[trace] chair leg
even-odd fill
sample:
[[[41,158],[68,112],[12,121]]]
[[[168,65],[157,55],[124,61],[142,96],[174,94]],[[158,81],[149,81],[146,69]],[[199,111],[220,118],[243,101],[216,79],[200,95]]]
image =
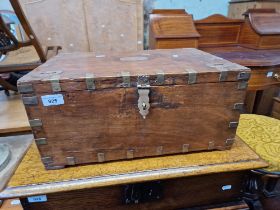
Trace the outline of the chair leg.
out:
[[[5,80],[1,77],[0,78],[0,84],[3,88],[5,90],[10,90],[17,91],[17,87],[13,85],[12,85]]]
[[[250,209],[255,210],[263,210],[263,207],[260,201],[260,193],[262,192],[263,186],[261,178],[261,176],[256,174],[251,173],[251,174],[246,177],[244,181],[243,194],[243,198],[250,208]]]

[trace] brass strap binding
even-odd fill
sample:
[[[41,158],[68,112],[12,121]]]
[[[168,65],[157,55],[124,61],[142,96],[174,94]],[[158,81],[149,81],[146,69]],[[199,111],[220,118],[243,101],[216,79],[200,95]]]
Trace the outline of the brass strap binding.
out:
[[[60,82],[59,81],[59,77],[60,79],[59,75],[55,75],[53,76],[52,76],[51,80],[50,80],[53,93],[54,92],[60,92],[61,90]]]
[[[246,81],[242,81],[238,83],[238,90],[243,90],[247,89],[248,85],[248,82]]]
[[[163,153],[163,146],[158,146],[156,149],[156,154],[158,155],[162,155]]]
[[[249,72],[242,72],[238,74],[237,80],[244,80],[248,81],[250,79],[251,73]]]
[[[191,145],[187,144],[183,144],[182,148],[182,152],[185,153],[189,152],[189,146]]]
[[[23,104],[26,105],[38,105],[38,100],[36,96],[32,96],[30,97],[22,97]]]
[[[67,163],[69,165],[76,165],[75,157],[66,157]]]
[[[208,146],[208,150],[213,150],[215,147],[215,142],[214,141],[210,141]]]
[[[235,103],[233,109],[236,110],[242,111],[244,108],[244,103]]]
[[[195,84],[197,81],[197,71],[196,71],[192,69],[188,70],[185,71],[187,71],[188,79],[188,84]]]
[[[105,154],[103,153],[98,153],[97,156],[98,162],[104,162],[105,160]]]
[[[41,120],[39,119],[32,119],[34,120],[29,120],[29,123],[31,128],[38,127],[42,127],[42,125],[43,125]]]
[[[226,70],[221,70],[220,76],[219,79],[220,82],[227,81],[228,73],[228,71]]]
[[[232,146],[235,140],[234,138],[229,138],[231,139],[227,139],[225,143],[225,146],[230,147],[228,146]]]
[[[21,84],[23,85],[19,85],[18,88],[18,92],[22,94],[29,93],[33,93],[34,91],[33,89],[33,85],[31,84]]]
[[[87,73],[86,76],[86,82],[87,90],[91,91],[96,89],[94,81],[94,74],[91,73]]]
[[[161,70],[157,72],[157,77],[156,81],[157,85],[163,85],[165,80],[165,76],[163,71]]]
[[[127,150],[127,159],[133,159],[134,157],[134,150],[130,149],[131,150]]]
[[[43,145],[47,145],[47,139],[45,138],[37,138],[39,139],[35,139],[35,141],[38,146]]]
[[[237,128],[238,126],[238,122],[230,122],[229,124],[229,128]]]
[[[130,77],[130,73],[128,72],[122,72],[121,75],[122,75],[123,83],[123,87],[130,87],[131,85]]]
[[[48,165],[53,163],[53,159],[50,157],[42,157],[41,160],[42,161],[44,165]]]

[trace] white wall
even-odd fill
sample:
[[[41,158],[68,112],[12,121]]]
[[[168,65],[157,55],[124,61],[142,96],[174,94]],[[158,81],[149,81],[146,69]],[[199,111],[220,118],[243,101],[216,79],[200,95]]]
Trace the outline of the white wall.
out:
[[[187,12],[194,15],[194,19],[200,19],[216,13],[221,14],[227,16],[228,10],[228,4],[229,0],[151,0],[148,2],[153,4],[153,6],[152,7],[156,9],[180,9],[184,8]]]
[[[9,0],[0,0],[0,10],[13,10],[9,2]]]

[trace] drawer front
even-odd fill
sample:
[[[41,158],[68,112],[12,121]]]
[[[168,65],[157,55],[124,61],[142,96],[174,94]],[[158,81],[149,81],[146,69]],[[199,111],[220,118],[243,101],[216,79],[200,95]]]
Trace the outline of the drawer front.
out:
[[[249,81],[249,85],[248,90],[261,90],[266,89],[272,86],[276,85],[280,85],[280,68],[275,68],[271,67],[273,68],[252,68],[251,77]]]
[[[25,210],[42,209],[40,210],[85,209],[96,209],[100,210],[105,209],[116,209],[120,210],[133,209],[152,209],[156,210],[189,208],[189,207],[218,204],[223,203],[236,201],[240,200],[242,187],[243,178],[247,172],[236,172],[232,173],[224,173],[207,175],[159,181],[121,186],[116,186],[67,192],[57,193],[47,195],[47,202],[30,203],[28,198],[20,199]]]

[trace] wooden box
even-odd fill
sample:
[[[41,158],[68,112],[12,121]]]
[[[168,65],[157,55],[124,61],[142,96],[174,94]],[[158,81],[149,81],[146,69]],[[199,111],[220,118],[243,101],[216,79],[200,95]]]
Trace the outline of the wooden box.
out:
[[[154,156],[195,151],[216,149],[220,150],[229,149],[232,145],[235,133],[243,103],[250,72],[248,68],[230,62],[196,49],[176,49],[170,50],[141,51],[133,53],[102,55],[86,53],[60,54],[19,80],[18,85],[43,162],[47,169],[57,168],[68,165],[126,159],[148,156]]]
[[[149,49],[160,49],[183,48],[187,48],[191,47],[196,49],[198,45],[198,39],[200,36],[196,30],[193,21],[192,15],[190,15],[181,10],[154,10],[154,14],[150,14],[149,35]]]

